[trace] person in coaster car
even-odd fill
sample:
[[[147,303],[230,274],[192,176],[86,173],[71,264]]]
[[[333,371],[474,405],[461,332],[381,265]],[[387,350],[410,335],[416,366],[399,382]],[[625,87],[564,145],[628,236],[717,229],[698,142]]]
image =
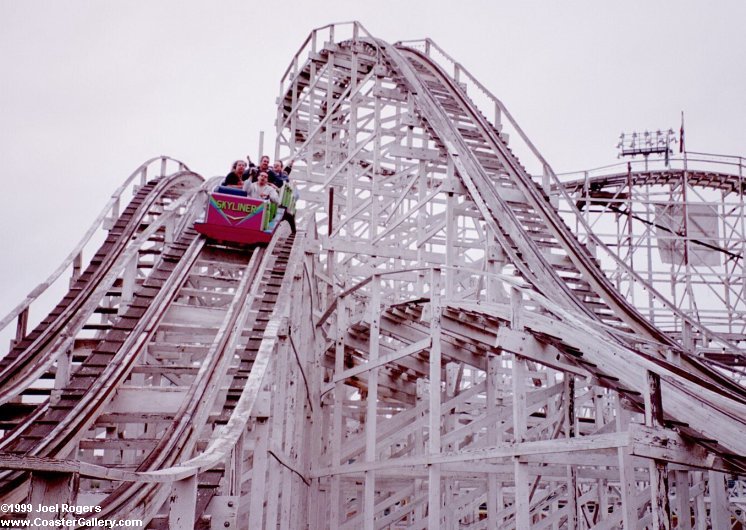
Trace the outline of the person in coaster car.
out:
[[[276,204],[279,204],[279,197],[275,189],[268,181],[268,173],[265,171],[260,171],[256,182],[245,181],[243,188],[247,193],[249,197],[255,198],[263,200],[268,200]]]
[[[270,167],[270,159],[268,155],[264,155],[260,158],[260,162],[258,166],[253,163],[247,154],[247,158],[249,170],[248,170],[251,182],[256,182],[259,174],[262,170],[269,173]]]
[[[225,178],[222,184],[224,186],[242,189],[244,184],[244,180],[247,176],[246,171],[247,167],[247,163],[242,160],[236,160],[232,166],[232,170]]]
[[[269,182],[279,188],[280,188],[286,183],[290,182],[289,175],[292,170],[292,162],[283,168],[283,164],[281,160],[278,160],[274,162],[272,169],[267,170],[269,177]]]

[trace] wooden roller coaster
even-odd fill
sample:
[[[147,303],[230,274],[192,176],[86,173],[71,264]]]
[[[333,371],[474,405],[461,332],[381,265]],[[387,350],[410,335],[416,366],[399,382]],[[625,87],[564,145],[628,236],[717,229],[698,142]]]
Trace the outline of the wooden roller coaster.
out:
[[[294,160],[293,181],[300,191],[297,235],[281,222],[259,228],[263,241],[240,236],[215,239],[200,220],[215,185],[169,158],[144,163],[117,191],[82,241],[55,273],[0,322],[3,330],[16,321],[15,339],[0,363],[0,498],[8,510],[1,519],[40,528],[65,517],[73,527],[208,528],[685,529],[731,529],[746,526],[746,389],[743,384],[746,281],[743,260],[746,238],[742,159],[684,154],[665,167],[604,168],[575,175],[556,175],[499,100],[431,40],[386,44],[355,22],[314,29],[292,60],[281,81],[278,102],[276,156]],[[29,332],[30,307],[47,287],[68,281],[63,272],[72,271],[63,299]],[[99,231],[101,244],[84,267],[82,255]]]

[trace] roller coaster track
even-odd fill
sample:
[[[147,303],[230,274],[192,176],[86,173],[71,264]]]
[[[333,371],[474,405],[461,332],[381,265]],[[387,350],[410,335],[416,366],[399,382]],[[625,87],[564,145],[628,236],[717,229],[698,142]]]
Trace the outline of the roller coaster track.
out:
[[[741,470],[744,388],[706,365],[644,317],[603,274],[593,250],[580,243],[556,210],[556,177],[498,100],[492,99],[498,117],[508,117],[513,135],[526,142],[545,172],[536,180],[508,148],[499,122],[490,122],[466,94],[462,81],[471,81],[469,88],[482,88],[457,62],[444,61],[456,73],[448,74],[432,60],[436,46],[430,41],[396,47],[371,37],[356,25],[351,39],[317,49],[321,31],[304,45],[310,50],[307,63],[294,62],[289,69],[278,120],[286,131],[285,142],[293,155],[308,162],[308,194],[327,217],[329,240],[321,239],[329,260],[345,270],[335,275],[341,292],[322,314],[318,324],[335,338],[334,314],[339,319],[340,306],[365,292],[375,308],[374,283],[388,301],[411,297],[405,281],[423,283],[422,266],[444,267],[448,304],[435,330],[426,323],[434,318],[431,297],[413,305],[413,317],[365,316],[352,327],[345,344],[351,352],[329,347],[324,358],[336,384],[326,386],[338,405],[349,387],[359,386],[368,397],[373,391],[378,399],[417,403],[415,384],[428,377],[431,395],[440,384],[431,363],[469,365],[481,373],[489,370],[479,353],[496,345],[526,358],[528,346],[511,350],[529,338],[518,333],[511,341],[507,328],[519,321],[515,308],[488,310],[488,298],[459,302],[459,296],[472,296],[490,282],[487,257],[493,254],[525,281],[507,283],[519,291],[510,304],[546,311],[584,336],[594,336],[604,353],[534,320],[529,334],[537,351],[547,348],[555,352],[555,362],[570,363],[640,411],[652,408],[644,403],[646,372],[664,378],[663,400],[666,413],[655,420],[727,459]],[[352,456],[371,462],[371,446],[379,453],[393,447],[402,456],[410,444],[405,437],[382,436],[373,445],[369,436],[356,438],[357,452],[336,454],[324,473],[333,489],[345,466],[335,467]],[[452,247],[470,248],[465,226],[475,209],[500,250],[474,260],[448,251]],[[367,499],[358,516],[344,523],[350,526],[372,520],[382,505],[372,500],[370,469],[387,469],[377,458],[375,464],[352,466],[366,482],[356,494]],[[650,285],[644,287],[699,334],[740,356],[737,346],[682,314]],[[348,256],[356,251],[378,267],[378,273],[359,265],[359,284],[347,289],[354,263]],[[427,345],[443,335],[448,317],[452,329],[461,328],[450,340],[443,338],[436,357]],[[450,197],[458,194],[469,197],[461,202],[447,198],[429,212],[422,206],[439,194]],[[457,351],[481,333],[491,334],[468,351]],[[384,183],[409,177],[389,197]],[[391,458],[390,469],[410,464],[413,460]],[[542,303],[531,293],[551,293],[551,303]],[[740,182],[739,176],[729,175],[721,190]],[[446,250],[428,254],[428,239]],[[344,520],[344,506],[331,516],[334,522]],[[552,364],[552,356],[536,355],[542,365]],[[421,214],[408,227],[409,209]],[[441,410],[439,400],[430,398],[430,410]],[[412,434],[419,427],[409,414],[400,413],[412,422]],[[485,435],[475,424],[469,436]],[[470,283],[458,279],[470,275],[481,278]],[[700,406],[708,411],[698,418],[694,410]],[[520,442],[515,432],[501,435]],[[461,450],[474,442],[465,436]],[[325,269],[327,275],[336,274],[330,263]],[[381,240],[391,243],[388,251],[381,248]],[[337,190],[345,194],[338,207]],[[441,524],[436,515],[427,525]],[[359,200],[368,192],[376,199]],[[692,186],[706,181],[695,176]],[[330,280],[320,278],[320,290]],[[372,188],[361,179],[372,179]]]
[[[681,337],[683,325],[699,328],[699,333],[720,342],[721,350],[698,346],[697,350],[705,358],[720,359],[731,365],[743,365],[743,354],[738,344],[743,344],[742,308],[743,242],[740,214],[743,202],[743,159],[688,152],[684,157],[671,159],[665,167],[649,167],[647,162],[630,164],[625,173],[617,166],[562,176],[560,185],[566,190],[563,209],[575,210],[575,217],[584,216],[595,224],[606,221],[607,234],[580,235],[602,245],[614,246],[625,257],[617,262],[620,272],[605,272],[616,279],[617,287],[626,282],[625,294],[634,296],[633,282],[644,285],[652,292],[670,292],[676,299],[677,310],[660,316],[654,308],[641,309],[670,334]],[[667,257],[671,272],[667,274],[663,266],[647,271],[644,278],[628,266],[644,253],[643,247],[658,248],[662,256],[666,246],[674,251],[673,257]],[[708,297],[717,300],[721,306],[699,307]],[[609,224],[617,230],[618,237],[609,236]],[[631,238],[632,233],[642,234]]]
[[[564,185],[570,192],[578,192],[585,186],[589,186],[594,189],[600,189],[622,185],[626,185],[631,178],[633,186],[644,186],[664,184],[681,181],[684,174],[684,169],[665,169],[661,170],[637,170],[630,173],[613,173],[593,177],[587,181],[581,180],[565,181]],[[696,170],[688,170],[688,183],[693,186],[721,190],[727,193],[734,193],[743,194],[746,189],[743,179],[738,175],[714,171]]]
[[[137,519],[149,528],[670,528],[673,512],[680,528],[744,525],[741,475],[746,474],[746,390],[725,371],[712,368],[697,352],[717,348],[737,358],[740,346],[666,300],[635,267],[593,234],[584,209],[593,198],[587,193],[626,185],[657,186],[688,179],[689,185],[742,194],[742,178],[726,172],[684,170],[626,172],[576,180],[557,177],[501,103],[431,41],[389,45],[354,22],[315,29],[293,59],[280,84],[277,153],[297,162],[293,174],[306,202],[297,237],[281,227],[266,249],[205,240],[190,227],[204,207],[204,191],[215,183],[181,170],[139,187],[83,274],[75,274],[68,294],[28,336],[22,331],[0,366],[3,436],[0,440],[0,499],[6,503],[95,505],[99,511],[77,522],[79,527],[101,524],[94,519]],[[661,327],[629,299],[603,270],[610,263],[627,271],[686,331]],[[54,518],[36,509],[4,518]],[[23,315],[23,303],[2,324]],[[485,92],[490,109],[476,101]]]
[[[21,420],[0,442],[5,457],[59,459],[77,451],[79,459],[95,463],[99,452],[118,461],[114,468],[141,471],[166,468],[176,462],[187,460],[198,443],[210,443],[211,433],[236,420],[231,417],[244,391],[281,286],[294,236],[273,242],[269,249],[233,248],[205,243],[190,226],[203,205],[193,194],[185,216],[180,221],[180,236],[163,248],[151,274],[142,281],[122,311],[100,337],[95,348],[73,370],[66,384]],[[172,487],[157,482],[146,489],[136,482],[118,486],[111,481],[108,487],[98,481],[91,491],[102,510],[100,517],[129,518],[138,515],[167,528],[167,519],[158,523],[157,513]],[[164,192],[154,183],[141,188],[111,231],[116,236],[124,225],[139,225],[130,220],[143,202],[151,204]],[[5,471],[0,478],[0,494],[7,501],[27,498],[30,476],[26,473]],[[199,517],[209,504],[224,473],[219,468],[200,473]],[[137,413],[126,406],[135,391],[151,395]],[[143,423],[138,438],[117,438],[117,432],[131,436],[139,431],[130,427],[135,418]],[[99,255],[112,249],[111,237],[103,244],[101,252],[92,258],[92,268],[100,262]],[[120,261],[130,261],[132,256],[118,257]],[[202,523],[209,522],[210,516],[202,516]],[[136,456],[122,455],[132,449]],[[174,404],[174,398],[181,398],[181,404]],[[172,182],[180,174],[164,180]]]
[[[427,95],[431,100],[422,104],[423,114],[430,110],[434,115],[426,115],[431,124],[440,122],[439,132],[446,131],[449,123],[454,137],[462,141],[448,148],[459,154],[459,161],[465,165],[460,173],[468,189],[473,190],[472,195],[483,199],[485,220],[494,219],[496,233],[504,232],[503,249],[515,249],[511,261],[538,292],[555,292],[554,300],[569,306],[573,302],[584,312],[611,328],[623,322],[635,331],[672,348],[680,348],[675,342],[653,326],[618,292],[596,264],[587,249],[581,245],[552,206],[548,197],[531,178],[499,138],[497,132],[441,70],[419,53],[407,50],[403,53],[418,75],[406,77],[423,83],[410,89],[420,97]],[[724,394],[743,403],[746,396],[744,389],[686,355],[685,371],[697,371],[719,386]],[[559,266],[548,263],[539,248],[540,244],[564,251],[571,264]],[[526,199],[510,204],[499,196],[498,186],[510,189],[518,188]],[[490,183],[484,167],[502,168],[508,175]],[[655,360],[666,367],[665,356]],[[472,153],[475,160],[466,160],[466,153]],[[556,297],[561,292],[570,303]],[[436,103],[440,108],[431,108],[428,103]]]

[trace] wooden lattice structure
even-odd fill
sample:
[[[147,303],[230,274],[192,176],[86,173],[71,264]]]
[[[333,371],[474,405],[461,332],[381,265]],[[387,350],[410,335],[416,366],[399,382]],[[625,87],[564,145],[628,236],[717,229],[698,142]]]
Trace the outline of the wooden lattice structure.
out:
[[[148,528],[514,528],[518,529],[741,528],[746,521],[742,477],[746,469],[746,396],[739,373],[743,365],[744,233],[742,159],[713,170],[714,159],[689,155],[676,166],[557,177],[499,100],[430,40],[388,44],[352,22],[314,30],[292,60],[279,86],[276,156],[294,162],[292,177],[301,194],[297,236],[282,227],[268,246],[249,248],[203,239],[191,227],[204,209],[205,191],[216,184],[163,157],[145,164],[119,189],[82,242],[45,285],[72,271],[68,293],[46,318],[29,331],[31,295],[0,323],[18,329],[10,351],[0,362],[0,495],[5,503],[97,505],[96,518],[139,520]],[[82,255],[99,224],[106,237],[87,263]],[[58,515],[35,509],[4,518],[51,519]],[[694,228],[705,219],[719,227],[715,236]],[[717,293],[706,304],[702,292]]]

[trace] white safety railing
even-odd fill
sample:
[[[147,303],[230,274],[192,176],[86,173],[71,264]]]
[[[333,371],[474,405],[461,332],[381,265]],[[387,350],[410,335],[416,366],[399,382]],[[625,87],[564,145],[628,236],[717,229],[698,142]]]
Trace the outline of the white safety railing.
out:
[[[352,21],[329,24],[312,30],[292,58],[281,78],[280,85],[280,98],[284,95],[292,82],[305,67],[306,63],[314,58],[324,48],[331,48],[335,43],[350,40],[354,42],[359,40],[371,45],[376,49],[377,54],[380,58],[381,52],[376,40],[358,21]]]
[[[598,177],[606,177],[610,175],[625,174],[631,169],[632,173],[650,171],[669,171],[684,170],[705,172],[709,171],[742,178],[746,175],[746,157],[714,154],[687,151],[683,153],[672,155],[667,161],[663,158],[635,158],[614,164],[602,166],[585,170],[561,173],[557,175],[558,179],[564,183],[588,180]]]

